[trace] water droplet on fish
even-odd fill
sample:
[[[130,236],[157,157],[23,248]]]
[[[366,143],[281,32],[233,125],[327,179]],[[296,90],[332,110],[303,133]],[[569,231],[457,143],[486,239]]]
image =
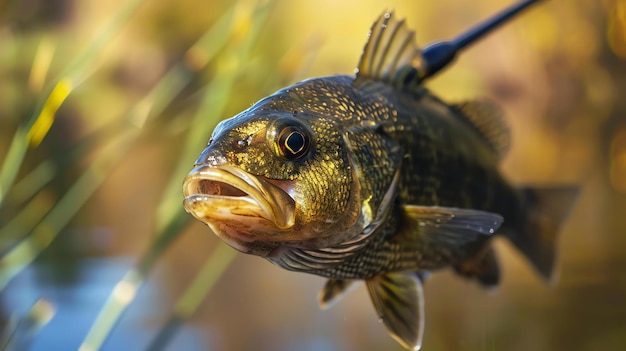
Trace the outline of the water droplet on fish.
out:
[[[492,228],[490,228],[489,231],[489,233],[493,234],[494,233],[494,229]]]

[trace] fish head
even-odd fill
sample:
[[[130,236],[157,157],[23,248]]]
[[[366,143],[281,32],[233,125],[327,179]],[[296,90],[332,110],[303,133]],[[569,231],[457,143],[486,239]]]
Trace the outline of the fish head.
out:
[[[264,257],[274,257],[284,251],[279,249],[286,246],[293,247],[315,248],[339,243],[359,233],[364,227],[360,184],[346,147],[341,126],[337,119],[306,111],[287,91],[265,99],[238,115],[222,122],[216,127],[208,144],[196,161],[193,169],[184,180],[183,189],[185,210],[206,224],[225,242],[239,251]]]

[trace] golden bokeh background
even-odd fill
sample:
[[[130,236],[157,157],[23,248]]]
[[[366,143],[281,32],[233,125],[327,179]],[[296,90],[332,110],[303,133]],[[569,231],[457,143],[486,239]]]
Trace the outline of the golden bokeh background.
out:
[[[118,280],[142,257],[169,218],[185,218],[150,271],[145,284],[109,336],[103,349],[154,349],[249,350],[401,350],[378,321],[364,287],[359,287],[327,312],[319,310],[316,300],[323,278],[284,271],[255,256],[236,255],[191,317],[169,335],[159,333],[177,302],[221,243],[206,227],[182,213],[182,194],[177,198],[170,185],[182,183],[181,172],[203,148],[214,125],[282,87],[309,77],[353,73],[372,22],[385,10],[394,9],[415,31],[420,45],[451,38],[510,4],[511,0],[363,1],[218,1],[180,0],[128,1],[24,0],[0,2],[0,172],[11,167],[11,147],[20,137],[29,143],[12,182],[0,184],[0,253],[6,258],[26,239],[33,238],[36,260],[21,266],[5,258],[0,265],[6,285],[0,296],[0,343],[10,333],[15,350],[25,345],[35,350],[77,349]],[[453,65],[427,83],[429,87],[447,102],[488,96],[504,109],[513,133],[513,145],[501,168],[508,178],[518,184],[580,184],[582,193],[560,235],[558,281],[547,285],[505,239],[496,241],[503,279],[498,290],[492,293],[447,271],[435,273],[426,284],[426,332],[423,350],[621,350],[626,344],[626,66],[626,0],[552,0],[537,5],[462,53]],[[29,307],[42,297],[55,309],[48,323],[34,329],[13,323],[28,320]],[[71,192],[87,170],[94,194],[81,189]],[[46,222],[46,215],[58,208],[55,219],[66,216],[68,221]],[[85,197],[85,204],[63,198],[67,193]],[[37,120],[37,128],[20,129],[30,119]],[[203,141],[187,146],[192,137]],[[127,139],[110,147],[121,136]]]

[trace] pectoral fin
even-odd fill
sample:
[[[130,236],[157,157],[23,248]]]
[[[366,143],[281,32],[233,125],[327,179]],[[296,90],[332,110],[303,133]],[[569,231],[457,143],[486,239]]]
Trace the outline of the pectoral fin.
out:
[[[392,272],[367,280],[366,283],[369,293],[378,315],[383,321],[392,337],[405,347],[412,350],[420,350],[424,329],[424,300],[422,283],[417,273],[411,272]]]
[[[454,247],[472,242],[480,235],[492,235],[499,227],[503,221],[503,217],[499,214],[477,210],[445,207],[432,207],[424,206],[408,205],[403,207],[406,221],[406,224],[412,228],[417,228],[426,245]]]
[[[327,309],[331,307],[335,302],[349,292],[349,288],[353,286],[353,280],[329,279],[322,290],[320,292],[318,296],[318,300],[319,304],[322,309]]]

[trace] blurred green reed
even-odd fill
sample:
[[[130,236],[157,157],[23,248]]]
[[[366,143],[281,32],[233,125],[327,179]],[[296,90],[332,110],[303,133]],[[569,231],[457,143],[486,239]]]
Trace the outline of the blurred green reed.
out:
[[[18,206],[32,195],[36,195],[12,221],[0,229],[1,246],[3,254],[0,260],[0,289],[4,288],[11,279],[31,263],[42,251],[46,249],[68,222],[106,177],[105,168],[116,161],[108,158],[121,154],[107,153],[105,157],[96,159],[94,163],[53,207],[43,204],[42,196],[36,196],[45,185],[54,178],[55,173],[54,164],[50,161],[45,161],[22,180],[16,187],[17,194],[13,198]],[[76,56],[51,84],[50,92],[41,96],[31,116],[21,123],[16,130],[0,171],[0,207],[2,207],[29,148],[37,147],[46,135],[54,122],[56,112],[74,88],[87,78],[94,70],[99,54],[103,48],[129,19],[141,3],[141,0],[133,0],[128,2],[86,48]],[[34,62],[31,77],[44,77],[51,50],[39,50]],[[10,250],[6,250],[16,237],[23,233],[15,229],[17,221],[37,224],[32,230],[28,230],[28,235]],[[123,135],[102,149],[108,152],[121,150],[110,149],[128,137]],[[43,78],[31,78],[31,80],[43,81]],[[48,45],[44,38],[41,45]],[[79,145],[78,150],[85,149]],[[41,55],[47,57],[42,60]]]
[[[181,183],[200,145],[204,145],[213,126],[222,118],[243,63],[248,60],[253,46],[269,14],[273,1],[243,2],[232,4],[204,34],[188,49],[184,58],[170,68],[147,94],[130,109],[120,121],[110,122],[81,140],[69,155],[54,156],[42,162],[16,183],[15,179],[30,147],[37,147],[54,123],[56,111],[77,86],[96,71],[100,52],[131,18],[141,1],[128,1],[100,34],[52,83],[48,93],[42,95],[30,118],[26,119],[16,130],[0,171],[0,206],[8,204],[21,208],[11,220],[0,228],[0,289],[5,288],[10,281],[36,259],[55,239],[133,146],[147,125],[158,117],[194,78],[201,71],[210,63],[218,68],[211,80],[203,89],[203,98],[196,114],[186,127],[189,131],[179,162],[172,174],[157,211],[153,240],[146,252],[114,288],[83,342],[80,350],[99,350],[126,309],[133,301],[139,288],[160,255],[178,235],[190,218],[181,208]],[[179,322],[191,316],[234,257],[234,251],[221,244],[214,251],[189,287],[176,303],[169,321],[153,341],[151,349],[159,349],[165,346],[172,321]],[[59,199],[55,199],[45,192],[46,186],[63,172],[64,167],[76,163],[92,152],[92,161]],[[54,51],[51,42],[43,40],[32,67],[32,85],[42,85]],[[207,116],[214,116],[213,123],[207,123]],[[10,326],[4,334],[13,335]],[[246,28],[246,34],[237,33]],[[5,345],[11,345],[10,336]],[[242,23],[250,24],[247,28]]]
[[[171,176],[171,180],[165,190],[161,204],[157,210],[156,236],[150,248],[140,260],[135,269],[128,272],[115,287],[113,292],[104,306],[82,345],[80,350],[98,350],[125,310],[133,300],[146,275],[160,254],[177,235],[189,218],[182,210],[180,203],[181,181],[189,170],[189,161],[194,159],[199,146],[204,144],[214,124],[206,123],[206,115],[222,116],[237,77],[238,63],[245,62],[255,41],[255,33],[259,33],[271,6],[271,2],[264,3],[260,2],[254,6],[236,5],[223,15],[188,52],[195,54],[202,53],[204,58],[202,65],[208,63],[227,41],[237,28],[234,19],[234,10],[241,11],[237,14],[252,21],[252,25],[242,42],[228,47],[220,56],[215,64],[217,67],[216,74],[205,88],[205,92],[199,109],[191,123],[194,127],[188,133],[180,162]],[[213,285],[194,282],[176,305],[185,307],[176,309],[174,313],[176,317],[187,318],[195,309]],[[227,265],[210,264],[207,269],[203,269],[195,280],[201,282],[208,276],[219,277]],[[228,250],[226,254],[220,254],[219,262],[229,262],[234,256],[234,250]],[[176,77],[175,70],[165,77]],[[167,96],[173,96],[170,91]],[[161,88],[153,90],[159,92]]]
[[[36,336],[37,331],[48,323],[55,313],[54,307],[49,301],[39,298],[24,315],[20,316],[15,314],[11,316],[4,331],[0,335],[0,350],[23,350],[28,349],[30,344]],[[25,334],[25,337],[17,334]]]
[[[98,56],[104,47],[129,19],[141,3],[141,0],[132,0],[126,2],[117,14],[86,48],[76,56],[52,83],[48,93],[41,96],[31,116],[20,125],[15,133],[0,170],[0,206],[4,202],[7,192],[13,183],[23,161],[29,146],[34,147],[38,146],[48,132],[54,121],[56,111],[75,87],[87,78],[95,68]],[[38,50],[39,54],[35,59],[32,77],[43,77],[48,66],[47,62],[51,59],[51,49]],[[32,78],[30,80],[43,81],[43,78]],[[49,45],[44,38],[43,47]]]

